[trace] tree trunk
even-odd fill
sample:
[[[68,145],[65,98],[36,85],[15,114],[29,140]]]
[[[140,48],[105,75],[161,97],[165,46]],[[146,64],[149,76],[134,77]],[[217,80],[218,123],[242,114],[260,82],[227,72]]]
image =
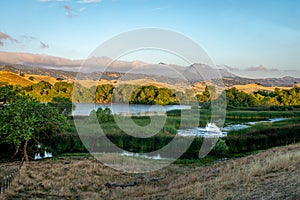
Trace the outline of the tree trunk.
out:
[[[24,157],[26,162],[29,162],[29,160],[27,152],[28,140],[26,140],[24,145],[23,150]]]
[[[14,159],[16,155],[17,155],[19,151],[19,147],[17,147],[12,157],[10,158],[13,159]]]

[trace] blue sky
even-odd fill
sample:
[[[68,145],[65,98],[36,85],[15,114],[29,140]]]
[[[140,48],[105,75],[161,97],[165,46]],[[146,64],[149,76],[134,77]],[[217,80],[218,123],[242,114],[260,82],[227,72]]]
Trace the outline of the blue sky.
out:
[[[84,59],[100,44],[111,37],[126,31],[146,27],[154,27],[170,29],[186,35],[203,47],[216,64],[224,64],[238,68],[244,68],[262,65],[272,68],[287,69],[298,69],[300,65],[300,1],[293,0],[180,0],[43,0],[12,0],[0,2],[0,51],[6,51],[39,53],[75,59]]]

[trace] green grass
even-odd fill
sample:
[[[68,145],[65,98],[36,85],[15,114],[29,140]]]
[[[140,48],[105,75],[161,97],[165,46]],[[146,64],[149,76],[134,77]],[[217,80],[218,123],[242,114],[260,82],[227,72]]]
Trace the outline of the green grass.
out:
[[[296,117],[294,118],[290,118],[282,121],[266,123],[258,123],[248,128],[239,130],[233,130],[228,132],[228,135],[240,135],[247,134],[251,133],[258,132],[272,128],[287,128],[299,125],[300,123],[300,117]]]
[[[237,119],[242,119],[248,121],[252,121],[265,120],[270,118],[285,117],[290,117],[286,120],[270,123],[259,123],[249,128],[236,131],[230,131],[224,139],[230,150],[228,157],[239,157],[258,150],[276,146],[284,145],[298,141],[299,136],[295,134],[300,128],[299,126],[300,122],[299,112],[289,111],[260,112],[254,111],[229,111],[226,118],[230,120],[225,123],[230,123],[231,119],[234,123],[239,123]],[[152,152],[163,147],[171,141],[177,133],[177,129],[193,127],[200,125],[194,121],[189,121],[189,118],[195,118],[195,113],[189,113],[185,119],[181,122],[180,112],[171,112],[168,116],[163,128],[156,134],[148,138],[142,138],[129,135],[124,131],[115,123],[109,122],[105,123],[101,123],[101,128],[112,143],[127,151],[142,153]],[[73,153],[69,155],[72,156],[74,152],[84,156],[87,151],[81,141],[81,137],[85,137],[86,141],[91,145],[93,150],[99,152],[105,152],[103,145],[111,145],[102,142],[102,139],[97,132],[99,125],[95,123],[89,124],[87,117],[76,121],[77,127],[80,131],[80,138],[76,130],[75,124],[72,122],[69,132],[48,140],[48,144],[53,148],[54,155],[60,155],[69,156],[65,153]],[[181,159],[180,163],[188,162],[207,162],[198,160],[198,153],[202,142],[202,138],[196,138],[191,145],[185,154]],[[151,123],[151,117],[130,117],[141,129],[133,129],[130,125],[125,124],[125,127],[138,135],[144,127]],[[205,126],[211,116],[209,110],[201,110],[200,117],[200,122]],[[211,155],[216,155],[212,150]],[[95,147],[92,143],[96,143]]]

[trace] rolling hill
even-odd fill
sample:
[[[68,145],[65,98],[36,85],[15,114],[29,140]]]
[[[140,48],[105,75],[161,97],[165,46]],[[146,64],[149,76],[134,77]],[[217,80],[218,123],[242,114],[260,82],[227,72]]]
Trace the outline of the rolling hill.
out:
[[[195,89],[197,93],[203,91],[206,84],[212,81],[219,82],[227,88],[234,87],[249,93],[258,90],[264,90],[268,91],[272,90],[276,87],[280,87],[284,89],[292,87],[296,84],[300,83],[300,78],[295,78],[290,76],[286,76],[281,78],[248,78],[238,76],[230,72],[229,67],[220,66],[216,69],[206,65],[196,63],[186,67],[168,64],[162,62],[157,64],[149,64],[138,61],[128,62],[130,61],[115,61],[105,70],[107,63],[112,62],[112,59],[105,57],[88,59],[85,63],[88,67],[79,73],[78,70],[84,60],[73,60],[51,56],[38,54],[0,52],[0,71],[1,73],[0,82],[6,82],[10,84],[30,85],[43,80],[53,84],[57,81],[65,81],[72,82],[75,80],[80,80],[80,83],[87,87],[94,85],[100,80],[100,84],[108,83],[111,84],[119,84],[121,82],[130,84],[147,85],[151,84],[160,87],[167,87],[173,89],[175,86],[179,90],[185,90],[190,84]],[[257,70],[267,70],[261,67]],[[29,80],[29,75],[34,78]],[[19,75],[24,73],[24,77]],[[101,71],[92,71],[96,69]]]
[[[16,85],[18,84],[24,86],[26,86],[34,84],[34,82],[29,80],[26,78],[12,72],[2,71],[0,71],[0,83],[8,83],[12,85]]]

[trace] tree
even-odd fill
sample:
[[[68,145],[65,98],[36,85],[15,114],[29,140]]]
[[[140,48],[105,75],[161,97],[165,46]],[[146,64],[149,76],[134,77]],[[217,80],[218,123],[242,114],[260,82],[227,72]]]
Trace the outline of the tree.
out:
[[[65,116],[60,114],[59,114],[58,110],[46,104],[41,103],[37,101],[33,98],[29,96],[22,95],[16,95],[14,100],[10,102],[0,110],[0,119],[1,117],[0,126],[0,143],[6,143],[10,145],[13,145],[16,151],[13,157],[22,149],[25,160],[29,162],[29,157],[27,151],[29,142],[33,140],[37,143],[53,134],[57,133],[61,131],[66,128],[68,124]]]
[[[99,107],[96,112],[96,115],[99,122],[101,123],[114,122],[114,116],[111,111],[108,107],[105,107],[105,109],[103,109],[100,107]]]
[[[66,116],[71,114],[72,110],[75,106],[69,98],[61,97],[53,97],[51,103],[50,101],[49,105],[57,109],[59,113],[64,115]]]
[[[34,81],[34,77],[32,75],[31,77],[30,75],[29,80]]]
[[[225,141],[224,140],[220,138],[216,143],[213,149],[213,151],[217,156],[222,157],[226,156],[227,155],[229,151],[229,147],[227,146]]]
[[[12,100],[16,95],[16,94],[20,91],[16,89],[11,85],[2,85],[4,86],[0,86],[0,103],[3,104],[4,104]]]
[[[74,84],[73,83],[63,82],[56,82],[52,88],[51,95],[55,96],[59,95],[61,97],[72,98],[72,93]]]
[[[131,99],[131,98],[135,92],[135,88],[137,88],[137,86],[126,84],[122,84],[117,87],[113,89],[112,100],[112,102],[117,103],[129,103]]]
[[[95,100],[96,103],[110,103],[112,98],[113,89],[114,89],[113,85],[109,84],[101,84],[103,85],[98,85],[96,89]]]
[[[49,96],[50,90],[51,92],[52,85],[49,83],[45,81],[39,81],[41,82],[32,85],[31,87],[31,91],[29,91],[29,94],[37,99],[42,102],[47,102],[51,100],[51,97]]]

